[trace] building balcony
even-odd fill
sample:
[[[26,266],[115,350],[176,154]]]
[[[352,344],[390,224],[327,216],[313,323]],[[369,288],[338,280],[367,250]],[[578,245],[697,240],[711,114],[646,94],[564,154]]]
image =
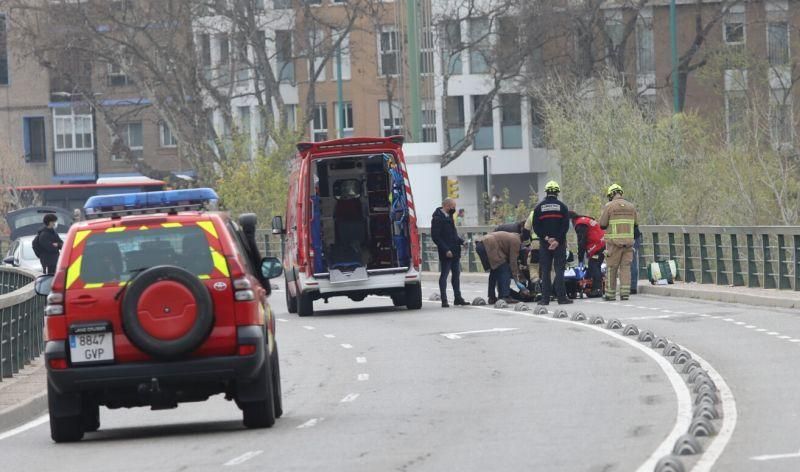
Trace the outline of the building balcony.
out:
[[[54,173],[54,179],[59,181],[80,180],[94,180],[96,177],[96,166],[95,151],[91,149],[89,150],[79,150],[57,151],[53,151]]]

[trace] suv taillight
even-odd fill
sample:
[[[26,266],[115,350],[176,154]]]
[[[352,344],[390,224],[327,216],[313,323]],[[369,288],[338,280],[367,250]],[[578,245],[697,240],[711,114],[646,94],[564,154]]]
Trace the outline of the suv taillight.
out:
[[[249,279],[245,277],[233,279],[234,296],[236,301],[251,301],[255,300],[255,293],[252,289],[252,285]]]
[[[63,292],[51,292],[47,297],[47,304],[45,308],[45,315],[49,316],[64,315],[64,296]]]

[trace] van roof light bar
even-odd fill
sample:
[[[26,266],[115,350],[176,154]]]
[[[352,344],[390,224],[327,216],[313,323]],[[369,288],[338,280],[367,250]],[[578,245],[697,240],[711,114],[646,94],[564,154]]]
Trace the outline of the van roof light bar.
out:
[[[105,217],[117,218],[129,215],[164,213],[176,213],[180,211],[187,211],[209,209],[213,209],[218,202],[219,198],[215,191],[209,188],[192,189],[108,195],[101,195],[90,197],[84,205],[84,213],[87,219],[93,219]]]

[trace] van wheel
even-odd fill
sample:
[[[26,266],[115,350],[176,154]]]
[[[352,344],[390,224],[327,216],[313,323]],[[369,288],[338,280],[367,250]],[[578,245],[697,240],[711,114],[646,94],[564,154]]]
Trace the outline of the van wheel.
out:
[[[289,289],[289,282],[286,282],[286,288],[285,293],[286,299],[287,309],[289,313],[293,314],[297,313],[298,309],[297,304],[297,298],[292,296],[291,295]]]
[[[297,312],[300,317],[313,316],[313,300],[310,294],[300,294],[297,298]]]
[[[264,389],[264,398],[256,401],[239,403],[242,411],[244,425],[248,428],[268,428],[274,425],[276,416],[274,406],[273,379],[271,369],[271,361],[268,359],[264,362],[262,370],[255,382],[259,387]]]
[[[55,443],[80,441],[84,435],[83,424],[83,417],[79,407],[76,414],[64,415],[60,406],[62,403],[72,403],[72,401],[61,399],[62,395],[58,393],[52,388],[48,381],[48,401],[51,437]]]
[[[422,297],[421,284],[417,283],[418,284],[412,284],[406,285],[405,290],[405,296],[406,306],[408,309],[415,310],[421,309],[422,305]]]
[[[405,294],[399,294],[395,295],[391,295],[391,299],[394,306],[397,307],[405,306],[406,304]]]

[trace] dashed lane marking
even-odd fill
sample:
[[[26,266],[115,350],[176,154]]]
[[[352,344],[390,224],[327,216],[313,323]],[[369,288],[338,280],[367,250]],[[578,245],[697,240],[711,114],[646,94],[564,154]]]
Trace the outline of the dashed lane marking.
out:
[[[297,429],[303,429],[310,428],[315,426],[324,420],[324,416],[319,418],[313,418],[297,426]]]
[[[775,336],[780,335],[780,333],[779,332],[771,331],[769,332],[768,332],[765,334]]]
[[[263,450],[258,450],[254,451],[250,451],[245,453],[230,460],[223,465],[225,466],[236,466],[241,464],[263,453]]]
[[[768,330],[764,328],[759,328],[755,330],[758,332],[765,332]]]
[[[277,318],[276,317],[277,321],[282,322],[287,322],[290,320],[282,318]]]
[[[351,349],[354,347],[350,344],[344,343],[340,345],[342,346],[341,347],[345,349]]]
[[[357,375],[357,380],[360,381],[365,381],[369,380],[369,374],[367,373],[361,373]]]
[[[306,325],[304,325],[303,328],[307,330],[315,330],[316,328],[312,326]]]
[[[777,338],[779,339],[791,339],[791,336],[783,335],[782,335]]]
[[[361,394],[355,393],[350,393],[340,400],[340,403],[347,403],[355,401],[360,395]]]
[[[757,327],[753,325],[746,325],[745,328],[748,329],[754,329]]]
[[[367,363],[367,358],[365,357],[356,357],[356,362],[360,364],[364,364]]]
[[[336,337],[334,334],[324,334],[324,337],[327,338],[332,339]]]

